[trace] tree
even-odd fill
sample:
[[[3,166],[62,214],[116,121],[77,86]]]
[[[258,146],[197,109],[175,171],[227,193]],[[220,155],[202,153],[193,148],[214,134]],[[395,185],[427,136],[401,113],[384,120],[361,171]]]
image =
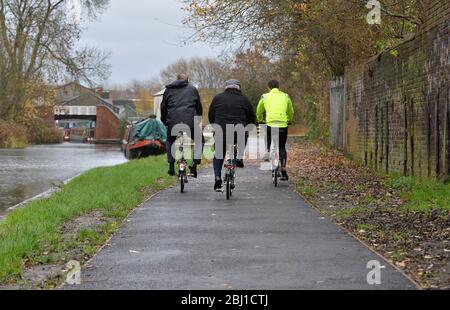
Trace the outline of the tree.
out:
[[[380,51],[377,47],[385,48],[394,45],[419,23],[423,6],[419,0],[388,0],[382,1],[382,9],[385,14],[382,25],[376,26],[368,25],[365,18],[368,12],[365,0],[288,0],[284,1],[272,0],[246,0],[242,1],[226,0],[185,0],[185,10],[189,13],[184,23],[196,29],[195,39],[206,41],[223,45],[224,42],[240,43],[241,47],[250,46],[255,46],[272,55],[283,57],[294,57],[299,53],[310,52],[310,58],[315,57],[318,62],[325,62],[334,75],[342,74],[344,67],[354,61],[359,61]]]
[[[278,76],[276,63],[271,61],[270,59],[263,55],[261,51],[257,49],[249,49],[243,52],[239,52],[233,56],[235,58],[229,63],[232,63],[228,77],[238,79],[241,83],[242,90],[250,100],[252,104],[256,107],[263,93],[267,93],[267,87],[268,81],[280,77]]]
[[[188,14],[184,23],[197,31],[190,39],[204,41],[223,46],[238,46],[237,60],[243,63],[236,72],[246,76],[245,82],[257,86],[263,75],[256,75],[250,58],[245,59],[246,50],[256,51],[270,61],[265,68],[282,81],[283,88],[293,96],[298,108],[306,116],[312,109],[320,117],[311,117],[314,121],[321,118],[326,122],[328,105],[327,98],[327,83],[331,76],[342,75],[348,65],[361,62],[374,55],[398,44],[409,33],[415,31],[422,22],[423,4],[421,0],[381,0],[383,15],[382,25],[369,25],[365,19],[369,11],[366,7],[367,0],[252,0],[184,0],[184,7]],[[323,128],[328,126],[317,126]]]
[[[109,68],[106,62],[108,54],[91,47],[76,48],[81,35],[83,15],[92,20],[108,6],[109,0],[0,0],[0,116],[5,119],[14,120],[21,116],[28,102],[42,95],[45,87],[35,87],[36,83],[41,86],[51,83],[55,84],[68,78],[87,82],[93,84],[96,78],[103,79],[109,74]],[[73,9],[79,7],[80,11]],[[76,10],[79,15],[75,14]]]
[[[190,81],[195,84],[200,88],[211,89],[215,89],[223,87],[225,81],[226,69],[225,65],[217,59],[194,57],[190,59],[181,59],[163,69],[160,74],[160,77],[162,84],[166,85],[176,80],[177,75],[181,73],[185,73],[189,75]]]

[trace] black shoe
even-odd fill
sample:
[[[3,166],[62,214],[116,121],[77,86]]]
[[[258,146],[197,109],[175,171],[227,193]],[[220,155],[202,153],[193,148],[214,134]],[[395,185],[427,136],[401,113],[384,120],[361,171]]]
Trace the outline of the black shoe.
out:
[[[281,171],[282,177],[281,176],[281,181],[289,181],[289,177],[286,171]]]
[[[189,167],[191,175],[195,178],[199,177],[198,176],[197,167],[197,165],[195,164]]]
[[[222,189],[222,185],[223,183],[221,179],[220,178],[216,178],[215,184],[214,186],[214,190],[216,191],[220,191]]]
[[[239,168],[245,168],[244,161],[242,160],[237,160],[236,162],[236,166]]]
[[[175,164],[169,163],[169,170],[168,172],[169,176],[176,176],[175,168]]]

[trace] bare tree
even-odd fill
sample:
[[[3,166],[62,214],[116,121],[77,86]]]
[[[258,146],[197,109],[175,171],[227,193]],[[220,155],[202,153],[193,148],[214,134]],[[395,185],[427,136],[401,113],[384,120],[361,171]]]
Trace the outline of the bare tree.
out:
[[[93,84],[96,79],[103,79],[109,74],[109,66],[105,63],[109,54],[90,47],[76,48],[82,32],[81,19],[85,16],[90,19],[95,19],[107,6],[110,0],[0,0],[0,88],[0,117],[7,119],[14,119],[21,114],[26,102],[42,94],[32,84],[56,83],[68,78],[81,80]]]
[[[188,73],[191,82],[199,86],[199,88],[210,89],[215,89],[223,87],[227,72],[225,65],[217,59],[195,57],[188,60],[184,59],[181,59],[162,70],[160,74],[160,77],[162,84],[166,85],[174,81],[179,73]]]
[[[116,100],[121,99],[140,99],[143,93],[147,93],[149,96],[154,94],[160,91],[164,87],[156,76],[152,78],[147,80],[142,81],[135,79],[126,84],[117,84],[111,85],[109,89],[111,94],[111,97]]]

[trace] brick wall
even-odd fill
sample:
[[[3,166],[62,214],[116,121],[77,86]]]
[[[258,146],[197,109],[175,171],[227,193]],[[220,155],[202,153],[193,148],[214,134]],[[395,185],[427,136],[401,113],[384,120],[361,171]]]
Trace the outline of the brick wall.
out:
[[[450,99],[450,57],[449,53],[450,37],[450,0],[429,0],[425,2],[427,10],[426,19],[421,32],[412,39],[398,46],[394,52],[389,51],[376,57],[361,65],[347,68],[345,76],[345,92],[344,149],[370,167],[381,171],[423,176],[448,176],[450,157],[449,135],[450,129],[449,121]]]
[[[97,106],[97,117],[95,133],[95,140],[115,140],[119,141],[122,139],[119,135],[120,121],[115,114],[114,114],[107,108],[103,106]]]

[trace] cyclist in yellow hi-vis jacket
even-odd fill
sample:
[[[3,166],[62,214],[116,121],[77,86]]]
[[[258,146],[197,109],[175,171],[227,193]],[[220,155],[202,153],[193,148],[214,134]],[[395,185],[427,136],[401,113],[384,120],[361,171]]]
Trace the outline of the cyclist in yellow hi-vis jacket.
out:
[[[267,153],[264,159],[268,161],[272,142],[272,138],[276,138],[279,145],[279,154],[281,165],[282,180],[287,181],[289,180],[286,167],[287,167],[287,153],[286,146],[288,135],[288,128],[294,117],[294,109],[292,101],[288,94],[287,94],[279,90],[279,81],[273,80],[268,83],[268,85],[270,92],[263,95],[258,105],[257,112],[257,119],[259,123],[265,122],[267,126]],[[279,137],[273,137],[275,131],[275,127],[279,132]]]

